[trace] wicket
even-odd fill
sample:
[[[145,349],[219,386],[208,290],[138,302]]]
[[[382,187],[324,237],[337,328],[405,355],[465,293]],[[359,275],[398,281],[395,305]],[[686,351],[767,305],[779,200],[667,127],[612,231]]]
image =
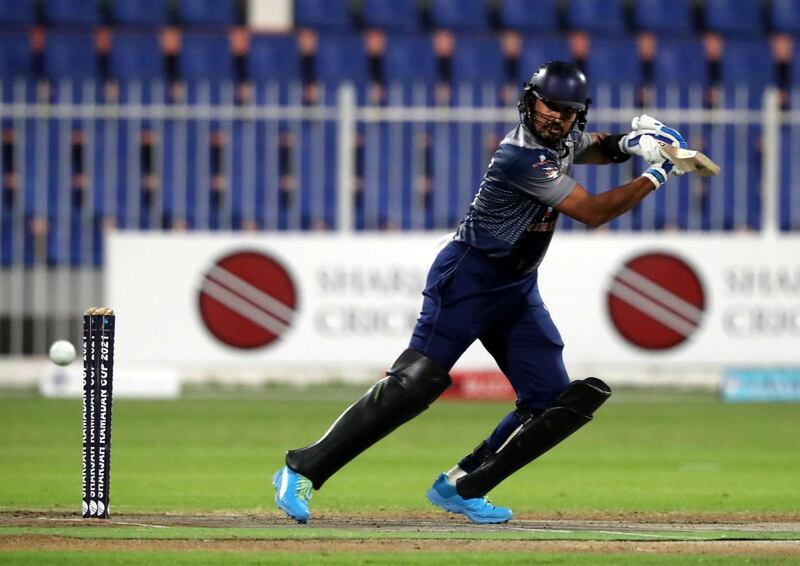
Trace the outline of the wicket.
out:
[[[84,314],[83,339],[83,466],[82,517],[108,518],[109,508],[113,374],[115,326],[115,316],[112,309],[104,307],[89,308]]]

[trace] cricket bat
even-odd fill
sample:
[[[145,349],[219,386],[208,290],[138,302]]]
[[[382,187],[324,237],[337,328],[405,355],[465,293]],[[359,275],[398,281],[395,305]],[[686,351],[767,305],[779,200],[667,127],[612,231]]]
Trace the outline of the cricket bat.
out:
[[[719,166],[705,154],[697,150],[684,149],[662,143],[660,147],[660,151],[663,156],[674,164],[679,169],[685,172],[690,172],[702,176],[716,176],[721,170]]]

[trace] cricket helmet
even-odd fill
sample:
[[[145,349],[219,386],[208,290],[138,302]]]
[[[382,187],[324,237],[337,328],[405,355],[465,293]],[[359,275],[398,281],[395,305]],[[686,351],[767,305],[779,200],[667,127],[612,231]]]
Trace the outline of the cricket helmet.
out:
[[[561,146],[568,142],[574,142],[583,131],[586,125],[588,110],[591,100],[588,95],[588,85],[585,75],[575,65],[561,61],[550,61],[538,68],[531,77],[530,81],[525,83],[518,104],[521,122],[529,128],[532,132],[536,134],[536,120],[535,102],[537,98],[551,105],[577,109],[577,115],[572,129],[562,141]]]

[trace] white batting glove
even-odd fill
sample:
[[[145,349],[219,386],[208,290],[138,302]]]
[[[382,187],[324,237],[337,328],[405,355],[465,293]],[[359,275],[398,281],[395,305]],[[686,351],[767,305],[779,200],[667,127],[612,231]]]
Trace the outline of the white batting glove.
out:
[[[645,114],[633,118],[631,123],[632,131],[619,141],[620,150],[626,153],[642,157],[650,164],[658,163],[664,159],[659,150],[660,144],[667,144],[682,148],[687,148],[686,141],[678,131],[665,125],[651,116]]]
[[[662,157],[660,162],[654,163],[641,175],[646,177],[655,184],[655,189],[657,189],[667,181],[671,174],[681,174],[671,161],[667,160]]]

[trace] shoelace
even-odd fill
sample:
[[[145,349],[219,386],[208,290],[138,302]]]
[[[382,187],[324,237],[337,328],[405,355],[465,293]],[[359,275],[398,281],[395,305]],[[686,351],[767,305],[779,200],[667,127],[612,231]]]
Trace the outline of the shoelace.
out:
[[[299,478],[297,483],[296,490],[296,495],[304,500],[309,500],[312,496],[312,490],[313,486],[311,481],[306,478]]]

